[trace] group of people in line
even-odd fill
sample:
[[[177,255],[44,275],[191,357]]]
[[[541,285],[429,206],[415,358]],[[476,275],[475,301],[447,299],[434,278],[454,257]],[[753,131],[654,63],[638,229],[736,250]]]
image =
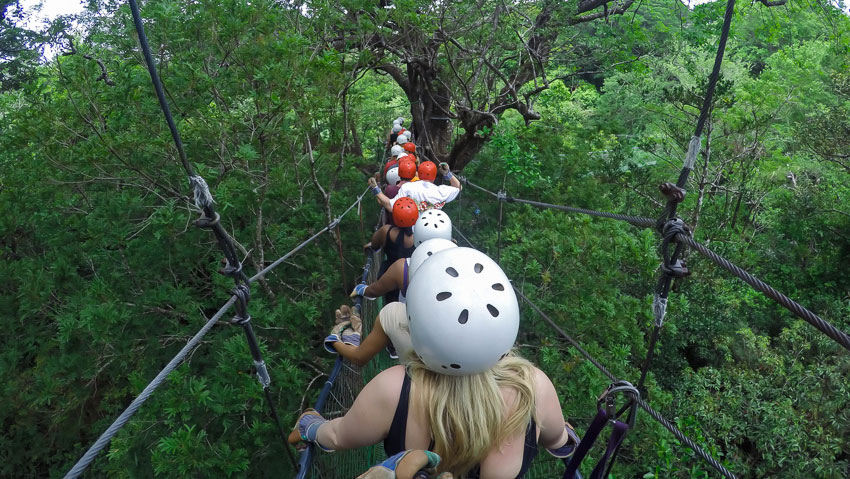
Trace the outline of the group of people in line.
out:
[[[442,207],[457,197],[462,187],[445,162],[419,161],[412,133],[404,127],[404,118],[395,119],[388,142],[390,157],[379,179],[369,178],[369,184],[378,203],[389,212],[387,224],[377,230],[365,247],[386,256],[376,282],[357,285],[351,295],[371,300],[383,296],[385,306],[380,310],[368,335],[361,341],[362,323],[355,309],[343,305],[336,312],[336,323],[324,341],[324,349],[362,366],[386,347],[400,363],[377,374],[360,392],[346,415],[329,421],[311,409],[301,415],[290,437],[290,442],[311,442],[324,451],[358,448],[382,442],[388,458],[358,477],[365,479],[477,478],[495,479],[522,478],[529,469],[540,445],[557,458],[569,459],[579,439],[564,417],[558,396],[550,378],[514,350],[520,319],[518,300],[508,277],[496,262],[478,250],[458,246],[452,239],[452,222]],[[444,184],[434,184],[439,174]]]

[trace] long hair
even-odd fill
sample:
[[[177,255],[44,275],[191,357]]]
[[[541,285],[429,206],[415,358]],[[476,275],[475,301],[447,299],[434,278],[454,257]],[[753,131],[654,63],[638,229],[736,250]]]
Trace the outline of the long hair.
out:
[[[412,406],[424,411],[435,443],[434,451],[443,459],[438,468],[439,472],[450,472],[457,478],[461,478],[493,450],[509,438],[523,432],[531,419],[536,421],[535,406],[534,371],[532,364],[512,351],[488,371],[468,376],[451,376],[430,371],[414,352],[408,364],[408,371],[412,380]],[[500,388],[509,388],[517,393],[512,405],[504,402]]]

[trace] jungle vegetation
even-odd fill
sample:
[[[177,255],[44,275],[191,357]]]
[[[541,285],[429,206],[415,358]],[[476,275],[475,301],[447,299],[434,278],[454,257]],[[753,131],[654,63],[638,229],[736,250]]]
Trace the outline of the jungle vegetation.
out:
[[[523,198],[656,218],[662,209],[658,184],[676,179],[695,124],[715,55],[725,1],[689,7],[675,0],[559,2],[551,0],[401,1],[147,0],[141,5],[149,40],[190,160],[210,185],[223,221],[250,271],[257,271],[329,223],[364,190],[367,176],[378,170],[392,118],[403,116],[413,123],[421,150],[479,184]],[[89,0],[83,14],[56,19],[45,31],[27,30],[18,0],[0,2],[0,361],[0,477],[60,477],[228,296],[233,283],[218,273],[221,255],[212,235],[190,224],[198,215],[139,49],[128,7],[118,0]],[[843,329],[850,332],[850,22],[845,4],[822,0],[739,1],[699,158],[680,212],[699,240]],[[675,284],[648,384],[648,401],[742,478],[850,478],[850,354],[807,324],[694,253],[687,254],[691,276]],[[501,243],[497,244],[499,204],[469,188],[445,210],[470,239],[498,258],[515,283],[619,377],[637,380],[652,323],[652,294],[659,266],[657,233],[623,223],[512,204],[503,207]],[[292,470],[267,411],[241,330],[223,322],[213,330],[94,463],[87,477],[288,477]],[[250,307],[283,420],[288,426],[312,400],[331,360],[320,344],[363,265],[362,246],[372,231],[379,208],[368,197],[359,211],[255,285]],[[607,380],[526,309],[519,345],[554,379],[571,422],[586,428]],[[611,475],[616,478],[710,478],[717,474],[646,416],[640,416]]]

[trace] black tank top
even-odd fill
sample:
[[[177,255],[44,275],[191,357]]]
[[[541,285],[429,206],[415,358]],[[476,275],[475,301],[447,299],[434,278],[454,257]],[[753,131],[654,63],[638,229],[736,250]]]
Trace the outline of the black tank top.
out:
[[[409,376],[405,374],[396,410],[389,430],[383,444],[387,457],[406,450],[406,431],[409,402],[410,387],[411,381]],[[524,444],[522,466],[515,479],[521,479],[526,474],[538,452],[536,424],[531,419],[526,431]],[[477,479],[480,475],[480,466],[475,466],[467,475],[467,479]],[[434,444],[433,438],[429,446],[429,450],[433,450]]]
[[[387,264],[391,265],[397,260],[401,258],[410,258],[415,248],[414,246],[406,247],[405,242],[406,237],[412,236],[412,232],[408,229],[399,228],[399,231],[394,242],[390,238],[390,234],[394,227],[390,227],[387,231],[384,243],[384,249],[387,259]]]

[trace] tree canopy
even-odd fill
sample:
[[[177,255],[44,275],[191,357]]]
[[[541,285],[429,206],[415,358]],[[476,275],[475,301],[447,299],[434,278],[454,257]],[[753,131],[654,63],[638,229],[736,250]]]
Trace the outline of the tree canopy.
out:
[[[726,2],[688,6],[670,1],[556,2],[547,0],[451,2],[388,1],[148,0],[141,4],[149,41],[189,159],[210,185],[222,220],[248,270],[258,271],[337,218],[365,188],[365,179],[380,167],[392,118],[407,117],[423,156],[445,162],[480,185],[531,200],[654,217],[662,211],[658,183],[675,180],[700,111]],[[221,255],[212,235],[191,225],[198,212],[148,77],[127,5],[115,0],[89,0],[85,12],[35,33],[21,26],[25,13],[15,1],[0,3],[0,271],[0,311],[5,327],[0,339],[0,425],[0,477],[60,477],[228,296],[233,283],[219,274]],[[846,5],[816,0],[738,3],[701,150],[680,213],[700,240],[846,331],[850,330],[850,24]],[[648,384],[649,402],[741,478],[846,478],[850,473],[850,355],[818,331],[692,252],[685,258],[694,275],[675,284]],[[469,187],[444,210],[471,240],[494,256],[517,285],[619,377],[636,380],[647,350],[658,265],[657,234],[621,223],[513,204],[500,205]],[[94,462],[89,477],[269,477],[292,473],[256,378],[242,332],[222,321]],[[363,265],[362,249],[378,217],[378,206],[369,201],[254,287],[250,310],[284,424],[289,425],[313,400],[331,361],[320,344]],[[583,432],[608,381],[528,310],[524,310],[519,349],[553,378],[569,419]],[[716,477],[714,472],[646,416],[638,416],[611,477],[678,478]],[[48,59],[41,55],[41,44],[59,52]]]

